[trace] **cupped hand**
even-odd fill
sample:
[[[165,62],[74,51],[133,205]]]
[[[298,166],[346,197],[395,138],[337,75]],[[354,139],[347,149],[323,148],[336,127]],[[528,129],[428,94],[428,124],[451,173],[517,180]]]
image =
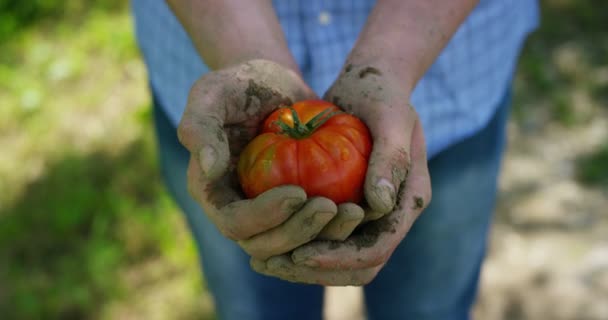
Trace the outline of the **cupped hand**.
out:
[[[318,197],[308,199],[302,188],[295,186],[283,186],[271,189],[253,199],[245,199],[239,187],[235,172],[235,165],[242,149],[257,134],[258,128],[268,114],[281,105],[290,105],[300,100],[317,98],[312,90],[305,84],[297,73],[272,62],[264,60],[254,60],[209,73],[196,82],[190,93],[188,103],[178,128],[179,141],[192,153],[188,170],[188,190],[223,235],[238,242],[241,247],[254,258],[262,259],[286,253],[318,236],[329,239],[344,238],[354,227],[347,231],[354,211],[348,206],[337,206],[329,199]],[[359,211],[359,219],[364,214]]]
[[[431,200],[431,190],[423,131],[417,114],[409,102],[409,91],[400,85],[400,81],[386,68],[382,70],[373,66],[359,66],[347,65],[338,79],[326,94],[325,98],[362,119],[369,127],[373,140],[373,147],[368,167],[364,189],[366,203],[362,205],[366,221],[343,241],[330,241],[316,240],[298,247],[291,253],[272,257],[266,260],[253,258],[251,262],[252,268],[258,272],[291,281],[327,285],[362,285],[370,282],[386,263],[397,246],[401,242],[416,219]]]

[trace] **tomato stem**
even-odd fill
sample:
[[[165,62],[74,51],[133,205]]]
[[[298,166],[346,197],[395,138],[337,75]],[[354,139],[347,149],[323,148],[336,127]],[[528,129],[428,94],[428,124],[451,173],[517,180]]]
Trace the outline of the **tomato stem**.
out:
[[[333,111],[329,108],[323,111],[316,115],[306,123],[302,123],[302,122],[294,108],[290,106],[284,107],[281,108],[289,108],[291,112],[293,120],[293,128],[279,118],[275,123],[280,127],[282,135],[283,133],[295,139],[302,139],[308,137],[328,120],[332,117],[343,112],[338,110]]]

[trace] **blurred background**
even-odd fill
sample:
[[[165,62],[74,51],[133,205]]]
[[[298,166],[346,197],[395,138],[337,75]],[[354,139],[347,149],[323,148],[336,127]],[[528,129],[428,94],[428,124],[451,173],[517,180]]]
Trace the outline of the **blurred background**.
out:
[[[127,0],[38,0],[22,1],[0,0],[0,314],[2,319],[214,319],[213,304],[201,276],[193,243],[178,210],[166,193],[159,176],[146,75],[134,38]],[[509,128],[509,145],[500,184],[501,193],[487,261],[482,274],[481,294],[474,313],[477,320],[574,319],[608,320],[608,83],[608,2],[601,0],[543,0],[542,27],[528,40],[516,77],[513,112]],[[337,303],[350,303],[345,297]]]

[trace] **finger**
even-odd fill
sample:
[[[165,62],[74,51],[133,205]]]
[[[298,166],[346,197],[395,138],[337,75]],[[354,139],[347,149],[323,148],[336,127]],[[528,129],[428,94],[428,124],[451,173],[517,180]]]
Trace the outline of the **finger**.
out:
[[[363,223],[365,223],[371,221],[377,220],[384,216],[385,214],[386,213],[379,212],[372,209],[368,207],[365,207],[363,208],[364,212],[364,218],[362,222]]]
[[[204,211],[217,226],[221,233],[228,238],[235,240],[247,239],[254,235],[278,226],[286,220],[306,202],[306,193],[301,187],[288,185],[273,188],[259,195],[253,199],[243,199],[237,190],[239,182],[235,181],[230,182],[230,176],[225,176],[215,181],[210,181],[200,177],[202,173],[198,161],[191,159],[188,171],[189,181],[188,185],[190,193],[195,200],[203,205]]]
[[[298,248],[292,253],[292,260],[299,265],[317,266],[330,269],[351,268],[367,268],[385,263],[421,212],[427,206],[431,198],[430,178],[428,171],[423,135],[420,124],[416,123],[413,134],[412,143],[412,168],[405,187],[400,190],[400,201],[396,209],[390,214],[378,220],[370,222],[361,228],[360,232],[353,235],[343,242],[315,241]]]
[[[307,267],[308,266],[295,265],[287,255],[274,256],[266,261],[252,258],[250,264],[253,270],[259,273],[280,278],[287,281],[300,283],[313,284],[328,286],[360,286],[365,285],[373,280],[381,268],[377,267],[358,270],[331,270]]]
[[[365,223],[371,221],[376,220],[380,218],[385,215],[385,213],[379,212],[371,208],[365,199],[364,198],[360,205],[364,212],[364,217],[361,223]]]
[[[222,176],[228,167],[230,154],[228,141],[225,131],[225,125],[233,125],[238,124],[240,128],[254,129],[258,127],[260,123],[267,114],[281,105],[289,105],[293,102],[316,96],[312,90],[306,85],[297,73],[278,64],[270,61],[257,59],[214,72],[208,73],[197,81],[190,91],[187,106],[178,128],[178,137],[180,141],[199,161],[205,177],[212,180]]]
[[[212,77],[212,75],[207,78],[203,77],[193,86],[189,95],[188,104],[178,127],[178,136],[179,140],[195,157],[199,163],[204,177],[211,180],[214,180],[222,176],[226,171],[230,162],[230,152],[228,143],[228,139],[224,131],[225,109],[217,106],[222,104],[221,89],[209,81]]]
[[[280,186],[269,190],[252,199],[243,200],[230,203],[222,208],[220,213],[223,217],[223,221],[232,236],[231,239],[242,240],[247,239],[255,235],[269,230],[285,222],[293,213],[298,211],[303,206],[306,201],[306,193],[301,187],[289,185],[287,186]]]
[[[337,240],[342,241],[346,239],[361,222],[364,217],[364,212],[362,208],[353,203],[343,203],[338,206],[338,211],[336,215],[322,230],[316,238],[320,240]]]
[[[213,212],[218,212],[219,209],[232,202],[242,200],[243,196],[239,191],[238,181],[234,175],[227,174],[213,181],[208,180],[203,174],[199,162],[195,156],[191,156],[187,172],[188,186],[188,190],[192,198],[202,205],[206,212],[214,219],[218,218],[218,214]]]
[[[370,158],[364,186],[364,192],[366,200],[372,210],[380,214],[386,214],[392,211],[397,201],[397,193],[400,186],[405,180],[407,175],[410,163],[410,149],[412,129],[416,118],[409,112],[396,114],[388,114],[371,123],[368,124],[373,137],[373,146]]]
[[[239,241],[239,245],[251,256],[260,259],[266,259],[272,256],[282,254],[287,252],[315,238],[327,223],[336,215],[337,211],[336,205],[330,199],[319,197],[309,199],[306,203],[300,210],[292,215],[287,221],[275,228],[248,239]]]

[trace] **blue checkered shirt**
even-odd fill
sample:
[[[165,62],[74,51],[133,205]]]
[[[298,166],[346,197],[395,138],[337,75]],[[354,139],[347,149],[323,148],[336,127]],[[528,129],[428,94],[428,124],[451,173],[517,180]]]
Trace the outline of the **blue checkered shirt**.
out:
[[[482,129],[493,115],[511,82],[520,50],[526,36],[538,25],[538,5],[536,0],[481,0],[415,88],[411,99],[420,116],[425,133],[429,157]],[[335,80],[365,21],[374,4],[373,0],[336,0],[332,1],[316,0],[301,1],[295,0],[274,0],[274,6],[287,39],[289,47],[299,65],[308,84],[321,96]],[[160,103],[173,123],[177,125],[185,107],[189,90],[194,82],[209,70],[195,50],[187,34],[163,0],[132,0],[132,4],[138,41],[147,66],[151,84]]]

